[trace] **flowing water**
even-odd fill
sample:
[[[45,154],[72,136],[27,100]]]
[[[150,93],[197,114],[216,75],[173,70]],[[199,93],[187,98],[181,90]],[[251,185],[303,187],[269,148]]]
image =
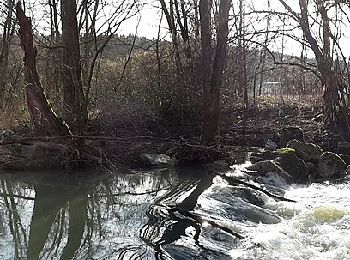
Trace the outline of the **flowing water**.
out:
[[[208,174],[206,168],[166,169],[156,169],[131,173],[105,174],[90,173],[69,175],[62,173],[50,173],[0,174],[0,259],[214,259],[350,259],[350,182],[345,180],[337,183],[320,183],[308,185],[289,185],[281,178],[272,174],[264,178],[250,179],[242,171],[243,167],[237,166],[231,171],[219,174]],[[280,199],[282,195],[297,202],[290,202]]]

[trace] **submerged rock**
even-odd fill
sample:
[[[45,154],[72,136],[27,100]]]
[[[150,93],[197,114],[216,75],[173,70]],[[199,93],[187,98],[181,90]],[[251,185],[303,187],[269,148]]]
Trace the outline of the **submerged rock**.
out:
[[[322,206],[320,207],[314,208],[307,216],[309,219],[319,223],[331,223],[337,221],[343,217],[348,214],[348,212],[344,210],[342,210],[332,206]]]
[[[281,219],[277,215],[270,211],[266,210],[265,205],[266,196],[249,188],[245,188],[229,186],[216,185],[214,184],[211,188],[211,192],[204,195],[202,198],[214,203],[202,204],[200,210],[210,216],[218,219],[220,218],[224,218],[235,221],[249,221],[257,223],[272,224],[280,223]],[[216,205],[214,207],[210,205]]]
[[[320,157],[318,163],[318,171],[316,177],[321,178],[326,178],[341,177],[346,174],[346,163],[342,160],[340,156],[334,153],[330,152],[324,152]]]
[[[301,159],[307,162],[312,161],[318,161],[323,152],[322,148],[314,144],[310,143],[305,143],[295,139],[288,143],[287,147],[292,148],[294,149],[297,156]]]
[[[214,165],[220,167],[224,168],[228,168],[229,167],[229,163],[228,165],[227,161],[223,160],[217,160],[213,162]]]

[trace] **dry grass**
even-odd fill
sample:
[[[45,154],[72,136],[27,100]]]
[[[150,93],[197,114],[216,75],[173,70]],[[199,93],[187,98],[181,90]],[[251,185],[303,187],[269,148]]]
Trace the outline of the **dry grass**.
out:
[[[280,95],[276,96],[270,95],[264,95],[257,97],[257,104],[263,106],[269,106],[273,107],[276,106],[285,105],[303,107],[318,107],[322,106],[323,102],[322,95],[321,93],[318,93],[314,95],[290,96],[292,95]]]
[[[26,120],[25,116],[22,116],[12,111],[1,111],[0,114],[0,130],[10,129],[14,129]]]

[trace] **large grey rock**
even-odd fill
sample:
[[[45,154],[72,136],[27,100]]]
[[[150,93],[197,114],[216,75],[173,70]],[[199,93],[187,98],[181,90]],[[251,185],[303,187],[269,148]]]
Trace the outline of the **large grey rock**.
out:
[[[265,160],[264,159],[258,156],[250,155],[249,157],[249,161],[253,164],[255,164],[257,162]]]
[[[315,177],[327,179],[328,178],[340,177],[346,174],[346,164],[341,158],[341,157],[334,153],[328,152],[324,152],[320,157],[318,163],[318,169],[317,176]]]
[[[270,173],[275,173],[279,176],[283,178],[288,181],[291,181],[292,177],[274,161],[270,160],[263,160],[265,161],[260,161],[255,163],[248,167],[247,168],[248,170],[256,172],[255,173],[255,175],[261,176],[265,176]]]
[[[313,164],[315,163],[310,162],[306,162],[305,165],[308,170],[310,178],[311,177],[315,177],[317,174],[317,165]]]
[[[350,165],[350,155],[346,154],[338,154],[347,165]]]
[[[265,160],[263,161],[259,161],[247,167],[248,170],[255,171],[262,175],[263,175],[270,172],[280,173],[284,170],[274,162],[270,160]]]
[[[297,127],[287,127],[280,129],[279,133],[280,139],[280,147],[284,147],[287,145],[288,141],[295,139],[300,141],[303,142],[304,142],[304,136],[303,131],[301,128]]]
[[[175,165],[176,163],[176,159],[170,157],[170,156],[163,154],[151,154],[143,153],[145,154],[141,154],[141,158],[144,163],[148,165]]]
[[[297,156],[301,159],[307,162],[312,161],[316,161],[319,159],[323,152],[322,148],[314,144],[310,143],[305,143],[295,139],[289,142],[288,142],[287,146],[288,148],[292,148],[294,149]]]

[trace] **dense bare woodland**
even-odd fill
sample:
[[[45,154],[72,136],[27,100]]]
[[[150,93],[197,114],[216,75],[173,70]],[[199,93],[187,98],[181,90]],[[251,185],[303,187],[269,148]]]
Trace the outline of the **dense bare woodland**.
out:
[[[318,112],[313,115],[323,122],[325,127],[347,139],[349,135],[349,74],[347,44],[350,5],[346,2],[332,1],[294,1],[272,0],[255,3],[251,1],[191,1],[179,0],[149,2],[127,1],[85,1],[71,2],[50,0],[46,3],[3,1],[1,8],[2,43],[0,56],[2,128],[9,129],[29,125],[20,135],[41,137],[76,136],[75,145],[80,147],[84,142],[84,137],[99,136],[103,139],[108,137],[149,136],[179,140],[183,138],[190,143],[200,145],[220,145],[230,139],[232,145],[248,145],[233,141],[236,132],[249,132],[253,126],[249,126],[249,118],[263,110],[285,107],[305,107]],[[148,21],[141,17],[151,13],[153,27],[149,29],[150,35],[157,25],[158,33],[149,38],[137,35],[139,26]],[[256,144],[265,143],[272,136],[268,136]],[[126,36],[120,34],[126,30],[131,33]],[[237,129],[243,119],[242,131]]]

